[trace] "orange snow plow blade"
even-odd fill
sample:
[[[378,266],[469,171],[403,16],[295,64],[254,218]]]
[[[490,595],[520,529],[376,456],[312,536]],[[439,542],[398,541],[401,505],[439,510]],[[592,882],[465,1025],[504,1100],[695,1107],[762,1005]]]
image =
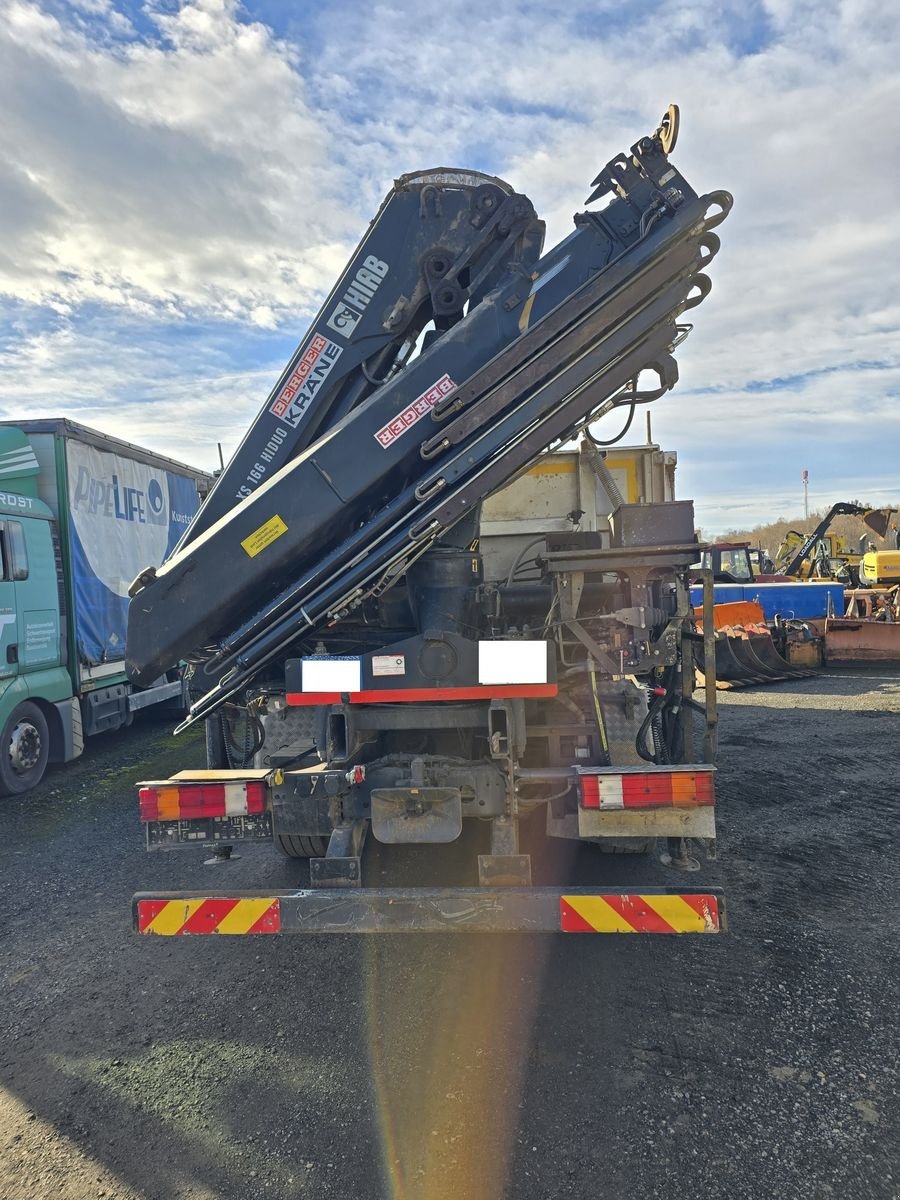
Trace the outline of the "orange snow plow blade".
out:
[[[900,623],[861,617],[828,618],[825,630],[825,653],[827,662],[900,662]]]
[[[729,626],[764,625],[765,621],[764,611],[761,605],[753,601],[736,601],[715,604],[713,608],[714,618],[714,626],[717,631]],[[694,610],[699,630],[703,630],[702,607],[698,607]]]

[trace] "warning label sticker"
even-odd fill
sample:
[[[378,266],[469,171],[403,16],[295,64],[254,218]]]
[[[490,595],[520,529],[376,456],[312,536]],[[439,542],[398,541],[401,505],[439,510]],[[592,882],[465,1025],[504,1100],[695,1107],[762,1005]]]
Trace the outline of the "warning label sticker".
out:
[[[405,655],[377,655],[372,657],[372,670],[373,676],[400,676],[405,674]]]
[[[449,376],[445,374],[386,425],[373,435],[383,448],[389,447],[413,425],[433,409],[438,402],[455,390],[456,385]]]
[[[252,533],[240,543],[245,552],[252,558],[257,555],[281,536],[287,531],[287,526],[280,516],[275,515]]]
[[[317,333],[312,340],[268,410],[291,426],[296,427],[342,352],[341,347]]]

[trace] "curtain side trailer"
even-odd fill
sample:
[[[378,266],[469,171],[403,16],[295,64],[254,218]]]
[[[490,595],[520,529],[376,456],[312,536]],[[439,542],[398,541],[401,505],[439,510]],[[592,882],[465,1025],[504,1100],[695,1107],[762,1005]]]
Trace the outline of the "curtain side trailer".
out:
[[[137,709],[162,702],[179,711],[184,708],[184,686],[180,666],[166,671],[145,688],[136,688],[127,678],[124,663],[128,589],[135,574],[149,562],[161,563],[193,518],[212,481],[208,474],[65,419],[0,421],[0,794],[21,794],[38,785],[49,762],[67,762],[81,755],[85,737],[131,724]]]

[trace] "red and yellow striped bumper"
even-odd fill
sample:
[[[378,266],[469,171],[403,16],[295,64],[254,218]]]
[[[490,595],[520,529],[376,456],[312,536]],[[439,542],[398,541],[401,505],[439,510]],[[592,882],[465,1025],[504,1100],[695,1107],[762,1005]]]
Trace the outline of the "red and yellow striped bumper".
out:
[[[715,933],[721,930],[720,898],[711,893],[615,894],[561,895],[560,900],[560,929],[568,933]]]
[[[133,927],[140,933],[166,936],[219,934],[431,932],[516,932],[714,934],[725,930],[724,900],[719,892],[696,889],[650,889],[639,892],[608,892],[590,888],[473,888],[334,889],[316,888],[275,895],[194,896],[189,894],[137,895],[133,901]]]
[[[176,899],[142,899],[137,903],[136,924],[138,932],[168,936],[194,934],[224,934],[231,935],[281,932],[279,901],[277,897],[261,897],[188,897]]]

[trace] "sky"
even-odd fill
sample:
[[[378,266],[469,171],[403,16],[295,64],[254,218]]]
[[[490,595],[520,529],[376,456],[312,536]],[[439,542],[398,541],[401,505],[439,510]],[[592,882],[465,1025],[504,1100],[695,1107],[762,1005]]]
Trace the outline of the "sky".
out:
[[[811,509],[839,500],[900,501],[900,390],[900,138],[900,5],[870,0],[589,0],[496,0],[482,11],[465,0],[296,2],[84,0],[0,0],[0,411],[4,418],[65,416],[210,470],[234,450],[395,177],[439,164],[497,173],[530,196],[548,226],[547,247],[567,235],[600,166],[655,127],[668,102],[681,105],[681,135],[673,160],[698,192],[727,188],[736,198],[713,269],[714,292],[694,314],[695,330],[678,352],[682,382],[652,409],[653,438],[679,455],[678,494],[694,499],[705,534],[802,512],[801,469],[809,469]]]

